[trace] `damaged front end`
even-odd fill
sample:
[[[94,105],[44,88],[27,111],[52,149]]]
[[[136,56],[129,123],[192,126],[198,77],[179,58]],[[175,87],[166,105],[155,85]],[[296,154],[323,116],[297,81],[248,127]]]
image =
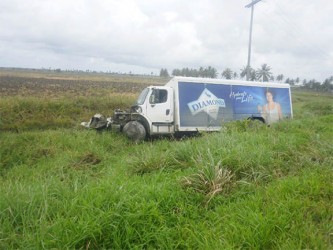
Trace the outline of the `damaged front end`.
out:
[[[126,111],[118,109],[114,111],[114,113],[112,117],[107,117],[101,114],[96,114],[91,118],[89,122],[82,122],[81,125],[87,128],[94,129],[98,131],[105,130],[109,130],[113,129],[118,131],[122,131],[123,128],[128,122],[136,120],[139,113],[137,109],[138,109],[138,106],[132,106],[130,111]]]
[[[108,118],[103,115],[99,114],[95,114],[90,120],[89,122],[82,122],[81,125],[87,128],[90,128],[98,130],[96,131],[107,129],[111,129],[112,122],[112,118]]]
[[[101,131],[105,129],[111,130],[115,130],[121,132],[127,136],[127,137],[136,142],[144,140],[150,136],[150,123],[146,116],[146,106],[149,101],[147,98],[152,88],[147,87],[142,91],[134,105],[128,110],[124,110],[116,109],[114,112],[112,117],[106,117],[100,114],[94,115],[89,122],[83,122],[81,123],[84,127],[89,128],[96,129],[97,131]],[[156,103],[151,102],[152,107],[154,107]]]

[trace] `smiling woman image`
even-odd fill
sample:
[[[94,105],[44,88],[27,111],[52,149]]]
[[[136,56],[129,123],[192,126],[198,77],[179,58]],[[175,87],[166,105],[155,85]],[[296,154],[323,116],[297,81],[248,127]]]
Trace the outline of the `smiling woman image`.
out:
[[[280,104],[274,101],[272,92],[268,91],[266,93],[266,98],[267,102],[268,103],[263,106],[264,107],[258,106],[258,110],[261,114],[262,116],[265,120],[267,124],[270,124],[278,121],[282,119],[282,113]]]

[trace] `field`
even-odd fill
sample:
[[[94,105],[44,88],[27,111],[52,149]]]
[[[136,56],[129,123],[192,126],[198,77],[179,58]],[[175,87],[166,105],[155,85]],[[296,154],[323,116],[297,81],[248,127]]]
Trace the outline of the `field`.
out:
[[[72,128],[79,125],[78,120],[88,120],[97,112],[110,116],[115,108],[126,108],[133,102],[144,87],[154,84],[163,84],[169,80],[164,78],[137,76],[130,76],[103,74],[81,73],[82,74],[69,73],[65,73],[25,71],[17,71],[0,70],[0,96],[1,100],[0,111],[0,131],[18,131],[35,129],[64,128]]]
[[[333,95],[292,90],[294,115],[294,120],[285,120],[272,126],[251,126],[245,121],[230,122],[219,132],[181,140],[161,139],[135,144],[120,134],[113,132],[98,133],[79,127],[80,121],[87,121],[95,113],[110,114],[116,108],[123,108],[130,105],[144,86],[165,83],[167,79],[152,77],[93,74],[0,71],[0,249],[214,249],[333,249],[333,243],[333,144]]]

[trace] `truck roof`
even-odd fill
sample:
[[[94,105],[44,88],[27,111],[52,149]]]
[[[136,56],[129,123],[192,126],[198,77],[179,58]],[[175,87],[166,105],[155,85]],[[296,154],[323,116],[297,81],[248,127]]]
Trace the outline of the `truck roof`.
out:
[[[234,85],[255,86],[264,87],[268,87],[275,88],[273,87],[286,88],[290,88],[290,85],[285,83],[269,82],[259,82],[253,81],[235,80],[219,79],[207,78],[189,77],[185,77],[175,76],[165,85],[168,86],[173,86],[176,82],[180,82],[203,83],[215,84]]]

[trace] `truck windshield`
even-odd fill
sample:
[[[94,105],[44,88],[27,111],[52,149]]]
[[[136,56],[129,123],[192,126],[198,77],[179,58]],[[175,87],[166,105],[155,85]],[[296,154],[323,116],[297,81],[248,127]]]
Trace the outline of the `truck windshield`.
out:
[[[141,93],[138,98],[136,104],[138,105],[142,105],[144,102],[149,91],[149,88],[145,88]]]

